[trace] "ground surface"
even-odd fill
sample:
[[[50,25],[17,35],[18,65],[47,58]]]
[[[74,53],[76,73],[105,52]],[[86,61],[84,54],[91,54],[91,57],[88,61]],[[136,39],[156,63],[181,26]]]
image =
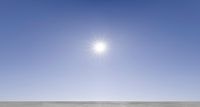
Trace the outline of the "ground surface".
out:
[[[0,107],[200,107],[200,102],[108,102],[100,102],[96,101],[92,102],[92,101],[90,102],[0,102]]]

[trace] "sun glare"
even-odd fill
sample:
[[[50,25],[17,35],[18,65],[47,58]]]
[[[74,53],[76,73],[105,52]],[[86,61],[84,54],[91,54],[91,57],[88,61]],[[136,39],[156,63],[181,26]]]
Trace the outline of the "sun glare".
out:
[[[93,49],[96,54],[102,54],[106,52],[107,48],[107,44],[103,41],[96,41],[93,45]]]

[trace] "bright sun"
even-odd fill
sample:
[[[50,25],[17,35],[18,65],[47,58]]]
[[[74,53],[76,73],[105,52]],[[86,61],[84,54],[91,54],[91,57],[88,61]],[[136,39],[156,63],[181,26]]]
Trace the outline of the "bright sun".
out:
[[[102,54],[106,52],[107,48],[107,44],[103,41],[96,41],[93,45],[93,49],[96,54]]]

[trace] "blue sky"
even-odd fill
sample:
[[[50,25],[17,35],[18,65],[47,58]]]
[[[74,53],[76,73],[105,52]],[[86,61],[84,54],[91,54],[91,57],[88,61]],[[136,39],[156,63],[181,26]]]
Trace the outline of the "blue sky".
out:
[[[200,17],[200,2],[196,0],[102,0],[8,0],[1,0],[0,3],[0,101],[15,100],[21,101],[28,100],[34,100],[81,101],[159,101],[183,101],[187,100],[192,101],[200,100],[200,77]],[[97,39],[102,39],[106,41],[109,47],[107,52],[103,56],[95,55],[91,50],[91,44]]]

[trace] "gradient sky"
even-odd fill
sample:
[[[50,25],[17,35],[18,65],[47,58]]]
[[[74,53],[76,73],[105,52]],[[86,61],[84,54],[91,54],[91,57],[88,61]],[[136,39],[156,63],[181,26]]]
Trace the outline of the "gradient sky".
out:
[[[45,100],[80,101],[97,100],[114,101],[119,100],[148,101],[159,101],[174,100],[178,101],[189,100],[193,101],[200,100],[200,4],[200,0],[1,0],[0,3],[0,100]],[[91,50],[91,44],[97,39],[104,39],[108,44],[109,50],[103,55],[95,55]]]

